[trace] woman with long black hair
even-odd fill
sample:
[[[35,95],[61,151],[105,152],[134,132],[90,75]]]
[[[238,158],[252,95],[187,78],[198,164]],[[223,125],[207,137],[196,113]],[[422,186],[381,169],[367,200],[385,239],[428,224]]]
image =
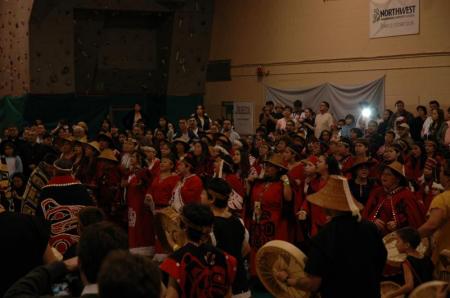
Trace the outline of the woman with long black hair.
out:
[[[192,157],[196,164],[195,168],[193,170],[194,173],[203,179],[204,177],[213,175],[213,162],[210,156],[208,145],[205,142],[197,140],[192,143]]]
[[[423,175],[424,166],[427,158],[424,145],[422,142],[415,142],[412,147],[410,154],[406,157],[405,166],[405,173],[407,178],[411,181],[417,182],[419,178]]]

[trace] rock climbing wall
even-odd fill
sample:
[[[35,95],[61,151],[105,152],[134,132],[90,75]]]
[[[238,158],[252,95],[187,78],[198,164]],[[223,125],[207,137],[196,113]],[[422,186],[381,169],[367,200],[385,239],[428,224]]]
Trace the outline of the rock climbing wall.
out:
[[[19,0],[0,0],[0,95],[22,95],[28,92],[36,94],[61,94],[68,93],[91,94],[137,94],[182,95],[203,94],[210,40],[214,1],[208,0],[118,0]]]
[[[93,94],[116,93],[142,93],[142,89],[150,86],[149,80],[141,79],[146,69],[147,79],[150,71],[148,60],[149,52],[155,51],[156,34],[144,26],[145,19],[144,15],[151,20],[150,13],[167,12],[168,9],[152,1],[135,0],[119,1],[100,0],[96,1],[67,0],[63,1],[47,0],[38,0],[34,6],[31,22],[30,50],[32,58],[30,63],[31,81],[31,92],[38,94],[53,94],[66,93]],[[142,13],[136,21],[136,10]]]
[[[211,37],[211,32],[213,15],[214,1],[208,0],[196,0],[190,1],[175,13],[172,39],[168,91],[168,95],[183,95],[204,94],[206,75],[206,68],[208,60]]]
[[[6,0],[0,0],[0,96],[11,95],[21,95],[27,93],[30,87],[29,82],[29,45],[28,41],[29,31],[29,19],[33,2],[32,0],[22,0],[18,1]]]
[[[77,93],[115,93],[138,94],[136,93],[166,94],[167,78],[167,63],[169,56],[170,36],[173,19],[171,13],[159,12],[142,12],[91,10],[75,10],[75,58],[76,72],[75,77]]]

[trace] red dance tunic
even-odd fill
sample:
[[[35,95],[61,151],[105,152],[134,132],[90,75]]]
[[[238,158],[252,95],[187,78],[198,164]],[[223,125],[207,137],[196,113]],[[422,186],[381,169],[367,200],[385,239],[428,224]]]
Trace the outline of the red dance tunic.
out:
[[[235,174],[229,174],[224,177],[224,180],[226,180],[232,189],[238,193],[241,197],[244,197],[246,192],[245,185],[243,181]]]
[[[422,205],[423,205],[423,208],[425,215],[428,210],[435,196],[439,195],[443,189],[439,189],[439,186],[443,187],[442,186],[433,181],[424,181],[419,187],[418,191],[416,193],[417,198]]]
[[[130,251],[144,255],[152,255],[155,241],[153,226],[153,214],[144,204],[148,176],[146,174],[146,169],[142,169],[129,174],[128,181],[127,192],[126,196],[128,208],[128,235]]]
[[[351,172],[349,172],[349,171],[353,165],[354,161],[355,161],[353,156],[351,155],[349,155],[345,157],[340,161],[341,170],[347,178],[352,178],[351,177]],[[348,177],[347,176],[348,174]]]
[[[153,199],[155,205],[155,209],[161,209],[169,206],[170,201],[174,189],[180,179],[178,175],[173,174],[163,179],[161,179],[159,175],[153,178],[151,185],[148,190],[147,193],[151,195]]]
[[[197,246],[191,243],[188,243],[168,257],[164,261],[160,266],[160,269],[174,279],[179,287],[178,293],[180,298],[202,298],[225,297],[229,292],[236,276],[237,262],[235,258],[208,244],[204,244]]]
[[[253,209],[253,216],[249,220],[249,226],[251,253],[251,274],[256,276],[255,261],[256,252],[259,248],[269,241],[274,240],[288,240],[288,229],[287,220],[283,217],[282,212],[284,198],[283,197],[283,182],[279,181],[259,181],[255,183],[251,192],[251,201]]]
[[[302,204],[301,209],[307,212],[308,220],[307,218],[308,224],[308,231],[306,231],[309,237],[311,237],[317,234],[320,228],[324,226],[327,222],[327,218],[322,208],[314,204],[312,204],[306,200],[306,196],[316,193],[326,185],[326,180],[321,179],[319,178],[315,178],[308,184],[303,183],[302,185],[303,195],[304,199]]]
[[[379,219],[386,223],[393,220],[396,224],[396,229],[399,229],[403,227],[410,226],[417,228],[424,223],[425,218],[422,209],[413,193],[407,187],[399,187],[388,193],[381,187],[380,187],[373,190],[370,195],[363,212],[363,217],[371,221]],[[386,226],[381,232],[383,236],[393,231],[388,230]]]
[[[203,189],[203,184],[201,179],[195,174],[191,174],[190,176],[185,177],[179,181],[175,188],[173,192],[172,197],[170,204],[176,211],[180,213],[183,206],[187,204],[201,201],[201,193]]]
[[[405,167],[405,174],[408,179],[412,181],[418,181],[418,180],[423,174],[423,168],[421,165],[420,161],[416,161],[415,165],[412,160],[412,158],[408,157],[406,158]]]
[[[156,158],[148,165],[147,169],[148,173],[148,174],[150,177],[149,185],[151,185],[152,181],[155,177],[159,176],[160,172],[160,159]]]
[[[293,194],[293,207],[291,216],[289,218],[289,225],[292,225],[292,229],[290,229],[290,236],[291,242],[296,243],[303,240],[303,227],[297,219],[297,213],[301,208],[304,198],[303,192],[301,187],[305,178],[304,173],[304,166],[301,162],[290,169],[287,174],[289,178],[290,183]]]
[[[95,195],[98,207],[104,211],[108,219],[116,223],[121,226],[126,226],[126,209],[122,201],[122,194],[120,191],[121,174],[118,167],[117,163],[107,160],[99,159],[96,166],[97,166],[93,183],[96,187]]]

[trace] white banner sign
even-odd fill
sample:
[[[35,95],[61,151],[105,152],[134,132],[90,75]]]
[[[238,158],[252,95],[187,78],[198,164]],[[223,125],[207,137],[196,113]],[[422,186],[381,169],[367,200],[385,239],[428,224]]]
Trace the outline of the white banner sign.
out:
[[[242,135],[249,135],[254,134],[253,119],[254,121],[254,104],[251,102],[235,102],[234,105],[233,110],[234,126],[237,132]]]
[[[369,38],[375,38],[391,36],[406,35],[415,34],[419,33],[419,22],[420,0],[370,0],[369,11]]]

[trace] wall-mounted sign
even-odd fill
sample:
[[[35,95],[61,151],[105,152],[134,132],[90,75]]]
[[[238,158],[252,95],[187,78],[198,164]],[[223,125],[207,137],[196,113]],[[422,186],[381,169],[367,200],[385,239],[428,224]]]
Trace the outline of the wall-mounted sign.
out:
[[[374,38],[403,35],[418,34],[419,32],[419,26],[420,0],[369,0],[369,37]]]
[[[234,105],[233,112],[234,126],[237,132],[243,135],[249,135],[254,134],[253,119],[254,121],[254,103],[250,102],[235,102]]]

